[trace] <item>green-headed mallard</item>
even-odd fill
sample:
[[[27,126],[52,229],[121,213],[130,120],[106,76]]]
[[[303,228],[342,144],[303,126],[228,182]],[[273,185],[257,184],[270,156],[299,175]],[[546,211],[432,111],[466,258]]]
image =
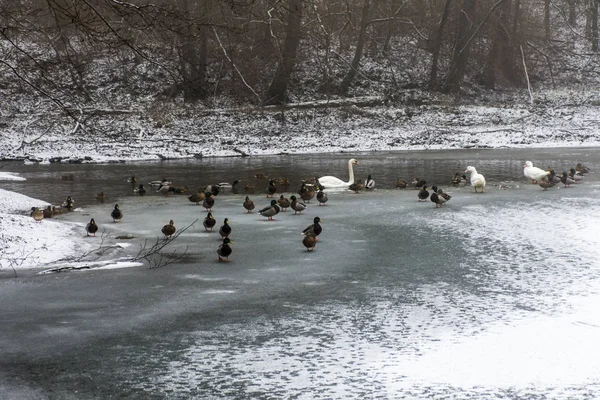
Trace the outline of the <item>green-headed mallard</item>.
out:
[[[247,196],[246,195],[244,202],[243,201],[243,206],[247,211],[247,213],[252,213],[252,211],[255,207],[255,205],[253,201]]]
[[[91,218],[90,222],[86,225],[86,229],[87,235],[88,237],[91,233],[95,237],[98,230],[98,227],[94,219],[95,218]]]
[[[315,217],[313,220],[313,224],[309,225],[301,232],[305,235],[310,235],[314,236],[316,241],[318,241],[317,237],[319,236],[322,231],[322,227],[319,223],[323,221],[319,217]]]
[[[326,192],[325,193],[322,187],[321,187],[319,191],[317,193],[316,197],[319,203],[319,206],[326,205],[325,202],[326,204],[328,200],[328,196]]]
[[[139,184],[138,188],[134,188],[133,192],[139,195],[142,196],[146,194],[146,190],[143,184]]]
[[[270,205],[263,208],[263,209],[259,210],[259,214],[263,216],[268,218],[268,220],[274,220],[273,216],[277,215],[279,213],[280,209],[279,205],[278,205],[276,200],[271,200],[271,201]]]
[[[44,216],[44,214],[42,210],[39,210],[41,209],[37,207],[33,207],[32,210],[31,215],[36,222],[39,223],[43,220]]]
[[[418,201],[426,201],[429,196],[429,193],[427,189],[427,186],[422,186],[418,193]]]
[[[219,233],[223,239],[224,238],[228,237],[231,234],[232,230],[231,225],[230,227],[228,218],[225,218],[222,226],[220,227],[219,232]]]
[[[175,233],[176,229],[174,225],[174,221],[170,219],[169,224],[163,226],[161,230],[161,231],[165,236],[165,240],[170,239]]]
[[[205,187],[204,190],[205,193],[209,193],[210,192],[213,196],[217,196],[221,191],[221,188],[219,184],[210,184]]]
[[[575,181],[577,183],[581,183],[584,177],[582,174],[577,172],[575,168],[571,168],[569,171],[569,177]]]
[[[200,189],[198,192],[198,193],[193,194],[188,197],[189,201],[190,201],[198,205],[205,200],[206,196],[204,192]]]
[[[301,214],[303,210],[307,209],[306,208],[306,206],[304,203],[298,202],[296,197],[295,196],[291,196],[290,198],[291,202],[290,207],[291,208],[296,212],[293,214]]]
[[[215,200],[213,196],[212,192],[205,192],[205,198],[203,201],[203,207],[209,212],[211,212],[213,207],[215,203]]]
[[[111,216],[113,220],[113,222],[119,222],[122,220],[123,216],[123,214],[121,210],[120,209],[118,204],[115,204],[114,208],[111,213]]]
[[[290,207],[291,203],[289,199],[288,199],[283,195],[281,195],[278,201],[278,203],[280,206],[282,211],[284,211],[284,212]]]
[[[564,185],[564,187],[571,187],[569,186],[576,183],[576,181],[571,178],[565,170],[562,175],[561,181]]]
[[[205,228],[206,231],[209,231],[209,228],[212,233],[213,228],[216,224],[216,221],[213,216],[211,212],[208,212],[203,222],[203,224]]]
[[[170,191],[171,186],[170,182],[163,182],[158,188],[156,192],[161,194],[166,197],[167,197]]]
[[[73,211],[74,207],[74,201],[71,196],[68,196],[65,201],[64,201],[62,206],[68,210],[69,211]]]
[[[477,189],[480,188],[482,193],[486,192],[485,191],[486,182],[485,177],[477,172],[476,168],[472,166],[468,166],[466,170],[465,169],[465,173],[470,173],[470,179],[471,185],[474,189],[475,192],[477,192]]]
[[[228,258],[232,253],[232,249],[229,245],[234,243],[229,238],[225,237],[223,240],[222,244],[220,244],[217,250],[218,258],[219,262],[223,261],[228,262]]]
[[[276,193],[277,189],[277,188],[273,179],[270,179],[267,188],[265,189],[266,197],[270,198],[271,197]]]
[[[438,194],[432,187],[432,192],[430,196],[430,200],[435,203],[436,208],[438,207],[442,207],[443,205],[446,201],[442,196],[438,195]]]
[[[311,234],[308,234],[304,235],[302,243],[307,249],[307,251],[313,251],[315,248],[317,240],[316,237]]]

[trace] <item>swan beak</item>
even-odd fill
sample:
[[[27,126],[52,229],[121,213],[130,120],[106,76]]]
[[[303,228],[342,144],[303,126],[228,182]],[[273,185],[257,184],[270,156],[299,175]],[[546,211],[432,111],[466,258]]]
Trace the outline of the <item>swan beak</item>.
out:
[[[353,164],[360,165],[358,161],[357,161]]]

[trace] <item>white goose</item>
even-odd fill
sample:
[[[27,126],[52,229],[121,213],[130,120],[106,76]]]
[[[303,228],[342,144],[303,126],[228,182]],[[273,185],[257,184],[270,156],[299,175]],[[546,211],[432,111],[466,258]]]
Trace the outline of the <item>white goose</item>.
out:
[[[550,175],[550,171],[546,171],[541,169],[537,167],[534,167],[532,161],[526,161],[524,167],[523,172],[525,177],[531,179],[532,183],[536,183],[543,179],[547,179],[547,176]]]
[[[484,176],[483,175],[478,173],[475,167],[471,166],[468,166],[465,172],[465,173],[470,172],[470,181],[476,193],[478,188],[481,188],[481,193],[485,192],[486,181]]]
[[[318,178],[319,183],[327,189],[342,188],[347,188],[354,183],[353,165],[360,165],[356,159],[350,159],[348,162],[349,176],[349,180],[350,181],[346,182],[336,177],[332,176],[325,176]]]

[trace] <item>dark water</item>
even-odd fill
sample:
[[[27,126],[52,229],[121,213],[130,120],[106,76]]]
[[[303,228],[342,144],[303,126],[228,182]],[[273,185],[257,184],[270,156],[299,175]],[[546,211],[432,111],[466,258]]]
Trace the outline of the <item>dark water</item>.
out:
[[[485,175],[489,186],[506,181],[522,180],[523,161],[530,160],[541,169],[551,166],[559,173],[581,162],[594,170],[600,168],[600,156],[597,148],[554,148],[545,149],[442,150],[365,153],[292,155],[252,157],[226,157],[131,163],[25,165],[19,162],[7,162],[0,164],[4,172],[17,172],[28,180],[21,182],[0,182],[0,188],[15,191],[59,205],[68,195],[75,197],[77,206],[97,203],[96,195],[103,191],[108,197],[108,202],[127,196],[133,196],[133,185],[127,182],[128,177],[135,176],[138,184],[145,183],[150,195],[157,195],[147,183],[153,180],[169,179],[177,188],[187,186],[192,192],[209,184],[241,180],[238,191],[243,193],[245,184],[255,185],[254,193],[261,193],[267,185],[267,180],[254,178],[257,173],[275,178],[286,177],[291,185],[286,191],[296,191],[303,179],[309,179],[315,176],[332,175],[348,180],[347,159],[356,158],[361,164],[354,169],[356,179],[364,179],[371,173],[379,188],[393,188],[395,181],[399,178],[409,181],[416,177],[427,180],[429,185],[448,185],[455,172],[463,172],[468,165],[472,165]],[[60,177],[73,174],[73,180],[64,180]]]

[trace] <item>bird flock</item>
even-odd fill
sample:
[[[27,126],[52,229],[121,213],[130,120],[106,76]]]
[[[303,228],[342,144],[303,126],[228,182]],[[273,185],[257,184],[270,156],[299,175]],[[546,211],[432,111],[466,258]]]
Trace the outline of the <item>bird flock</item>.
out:
[[[278,214],[291,210],[296,215],[300,215],[308,208],[307,203],[316,198],[319,207],[327,205],[329,198],[326,187],[321,183],[319,178],[303,179],[297,192],[286,198],[290,183],[286,178],[271,179],[263,174],[256,174],[257,183],[263,179],[269,181],[263,191],[268,204],[259,209],[247,193],[240,205],[247,214],[257,213],[269,221],[275,221]],[[148,182],[148,191],[143,183],[138,185],[136,177],[131,177],[126,180],[134,186],[133,192],[141,197],[151,190],[165,197],[171,194],[186,194],[189,201],[205,209],[206,215],[202,222],[206,232],[213,232],[217,225],[217,221],[213,215],[213,208],[216,202],[215,197],[227,191],[236,194],[236,187],[242,181],[236,180],[231,183],[210,184],[200,188],[196,193],[191,193],[187,187],[176,187],[166,179]],[[581,183],[585,175],[590,172],[589,168],[580,163],[558,175],[553,168],[542,169],[534,166],[531,161],[525,161],[523,168],[523,174],[528,180],[546,190],[562,183],[566,187]],[[417,201],[422,202],[429,200],[434,203],[435,208],[443,208],[453,197],[435,185],[428,187],[426,180],[415,177],[411,182],[398,178],[394,186],[399,189],[417,188]],[[486,179],[474,166],[467,166],[463,173],[456,172],[449,182],[453,187],[471,186],[474,192],[485,193]],[[223,222],[217,230],[222,239],[216,250],[219,262],[228,262],[233,252],[231,236],[233,231],[229,218],[224,218]],[[303,246],[309,251],[314,251],[320,234],[323,230],[321,217],[315,216],[312,224],[301,230]],[[40,223],[45,218],[49,218],[63,210],[74,211],[74,199],[70,196],[64,200],[61,209],[49,205],[44,211],[37,207],[32,207],[31,215],[36,223]],[[349,163],[350,180],[343,186],[352,192],[371,191],[375,189],[375,181],[370,173],[364,182],[360,179],[354,182],[352,167],[359,162],[352,158]],[[171,240],[175,236],[177,229],[172,219],[160,229],[165,240]],[[124,215],[119,204],[115,204],[110,214],[113,223],[122,222]],[[95,236],[99,229],[95,219],[91,218],[86,227],[86,236]],[[100,192],[96,198],[102,203],[108,199],[104,192]],[[254,192],[255,185],[249,184],[244,186],[245,193]]]

